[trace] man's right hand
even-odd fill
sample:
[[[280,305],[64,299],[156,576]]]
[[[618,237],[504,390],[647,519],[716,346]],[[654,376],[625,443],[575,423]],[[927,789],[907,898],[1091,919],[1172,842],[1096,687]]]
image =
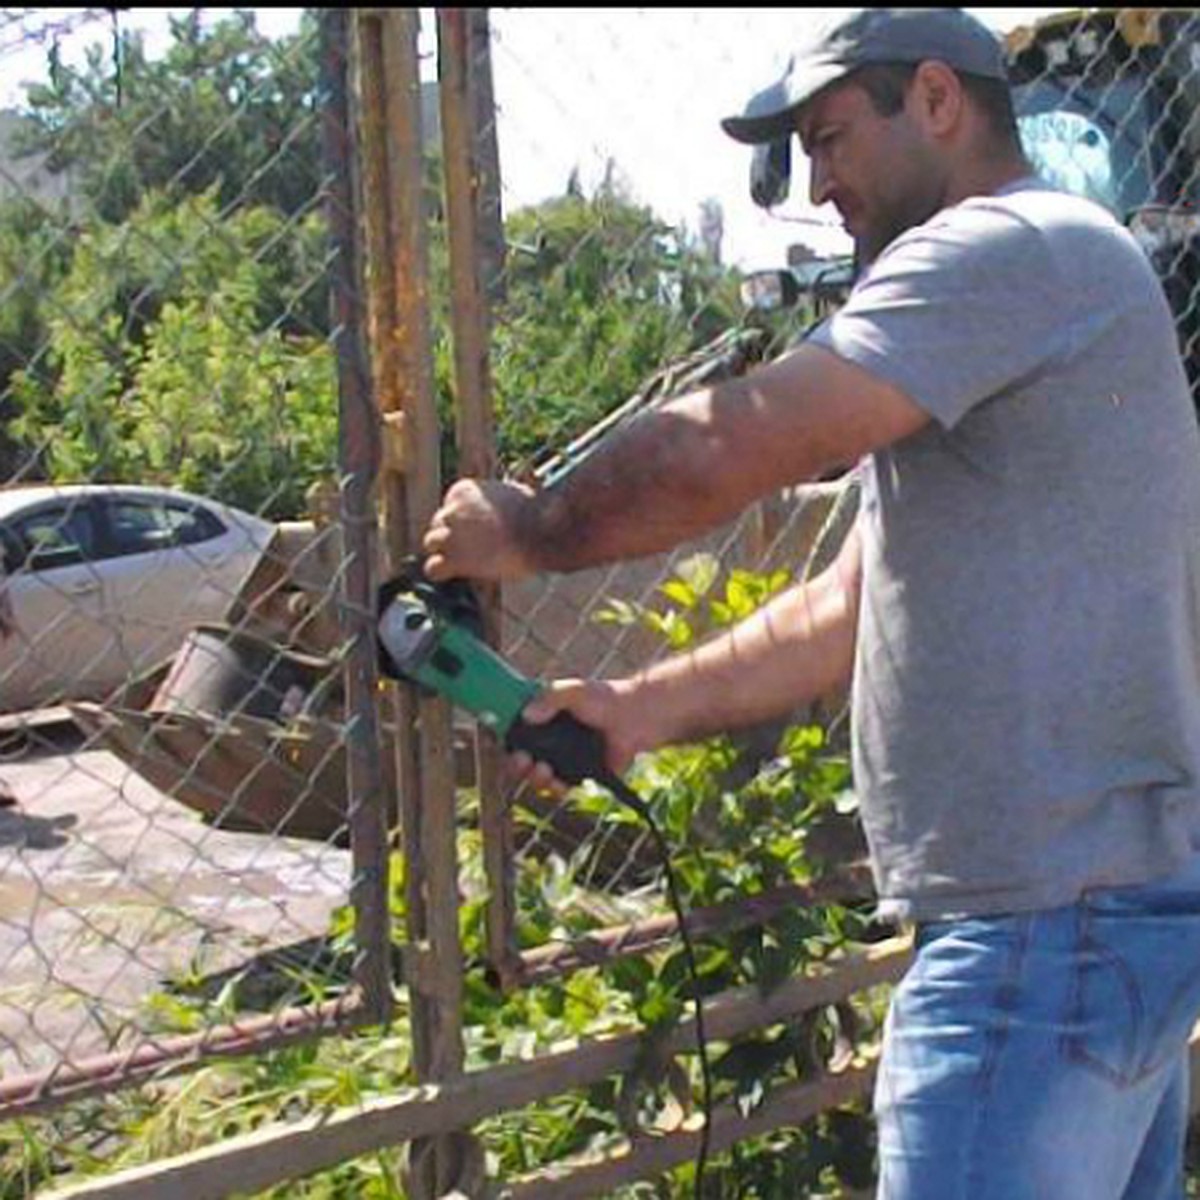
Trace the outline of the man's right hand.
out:
[[[496,581],[520,579],[536,570],[527,549],[520,545],[519,536],[522,520],[534,502],[535,492],[523,485],[497,481],[464,479],[452,484],[424,535],[425,571],[431,580],[440,581],[455,578]]]
[[[650,723],[641,714],[636,695],[637,681],[625,679],[583,681],[574,678],[552,682],[526,706],[521,716],[534,725],[548,722],[561,712],[567,711],[582,723],[601,732],[605,738],[607,765],[617,775],[623,775],[637,754],[658,744]],[[514,783],[524,783],[539,791],[562,795],[569,789],[546,763],[535,762],[526,752],[516,752],[509,757],[509,771]]]

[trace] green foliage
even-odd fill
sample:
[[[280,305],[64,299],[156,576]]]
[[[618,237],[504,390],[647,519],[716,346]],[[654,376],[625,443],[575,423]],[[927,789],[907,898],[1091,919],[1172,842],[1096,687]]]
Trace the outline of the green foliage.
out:
[[[633,200],[609,178],[590,199],[576,192],[512,213],[505,226],[509,250],[507,301],[497,315],[493,352],[494,389],[500,458],[510,465],[526,464],[549,448],[560,448],[641,389],[656,370],[739,322],[735,275],[716,266],[689,244],[685,236]]]
[[[630,782],[648,802],[672,848],[675,871],[689,908],[717,904],[820,878],[833,865],[808,843],[812,832],[855,823],[857,809],[846,756],[832,750],[821,727],[800,725],[785,729],[774,756],[741,783],[731,784],[739,752],[728,737],[662,750],[636,763]],[[703,995],[753,984],[767,992],[809,965],[833,958],[871,938],[870,919],[864,906],[825,905],[786,909],[768,923],[738,930],[696,948]],[[840,1181],[848,1185],[872,1169],[867,1115],[843,1112],[806,1127],[744,1144],[712,1165],[714,1195],[769,1198],[812,1193]],[[672,648],[681,649],[745,618],[790,583],[787,572],[759,573],[733,569],[723,580],[715,557],[702,553],[683,562],[659,590],[667,603],[657,607],[610,602],[598,619],[622,625],[639,623],[657,632]],[[835,1008],[813,1012],[795,1024],[744,1039],[724,1049],[714,1066],[718,1097],[731,1098],[747,1114],[758,1106],[774,1084],[807,1077],[834,1043],[847,1037],[846,1020],[869,1031],[878,1016]],[[671,1024],[684,1012],[689,989],[681,947],[656,959],[622,964],[613,981],[630,992],[639,1017],[648,1024]],[[689,1173],[683,1169],[674,1176],[681,1196]],[[661,1090],[665,1080],[651,1077],[645,1083]]]
[[[26,149],[49,151],[53,170],[68,170],[100,219],[117,225],[138,208],[147,192],[169,188],[177,197],[217,189],[221,206],[263,206],[291,215],[305,212],[317,194],[320,176],[319,134],[315,92],[317,71],[314,17],[308,12],[297,35],[271,40],[257,31],[253,13],[243,9],[205,29],[198,9],[181,18],[170,18],[172,42],[161,58],[148,58],[140,32],[124,30],[120,39],[120,72],[115,71],[110,48],[98,43],[90,47],[82,70],[68,72],[52,56],[50,83],[28,88],[26,109],[34,127],[25,140]]]
[[[41,378],[46,372],[43,350],[48,336],[46,302],[70,265],[69,238],[46,211],[31,201],[15,197],[0,206],[0,382],[23,370]],[[6,390],[0,390],[0,479],[13,475],[21,460],[9,426],[18,411],[12,397]]]
[[[672,650],[682,650],[715,631],[737,623],[749,615],[790,582],[788,572],[780,570],[764,574],[738,569],[731,570],[722,590],[716,591],[720,561],[710,553],[699,553],[679,564],[675,576],[664,583],[659,589],[671,604],[659,609],[612,599],[597,612],[596,620],[603,623],[625,626],[641,624],[660,636]]]
[[[322,230],[314,218],[289,231],[281,215],[267,208],[245,208],[221,219],[214,194],[206,194],[173,204],[157,192],[147,196],[125,224],[96,226],[80,237],[69,269],[48,300],[50,347],[42,370],[17,370],[11,388],[22,412],[13,429],[29,446],[42,446],[44,468],[52,478],[171,484],[214,495],[245,508],[285,517],[301,511],[305,488],[332,469],[337,427],[332,352],[323,339],[288,330],[272,316],[297,309],[294,260],[306,258]],[[292,248],[283,254],[285,234]]]
[[[50,168],[69,172],[73,188],[70,235],[48,223],[43,254],[25,215],[0,213],[0,283],[8,260],[18,279],[0,327],[0,390],[24,453],[49,477],[171,482],[276,516],[299,516],[303,491],[336,460],[332,370],[325,342],[329,329],[328,250],[322,225],[315,18],[308,13],[297,35],[272,42],[258,33],[250,13],[239,12],[206,28],[196,13],[171,21],[172,42],[162,57],[150,60],[138,33],[122,34],[119,79],[108,46],[95,45],[78,72],[52,61],[51,82],[28,88],[24,148],[48,153]],[[736,273],[723,269],[619,187],[612,172],[591,198],[579,189],[514,213],[507,218],[506,300],[495,314],[492,356],[499,461],[518,472],[548,450],[559,448],[639,390],[664,364],[704,343],[739,320]],[[444,475],[455,473],[448,271],[439,157],[430,152],[424,165],[429,213],[435,372],[443,429]]]

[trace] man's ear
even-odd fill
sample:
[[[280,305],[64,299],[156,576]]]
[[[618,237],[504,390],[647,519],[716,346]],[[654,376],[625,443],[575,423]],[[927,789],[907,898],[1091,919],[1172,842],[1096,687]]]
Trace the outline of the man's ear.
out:
[[[943,62],[930,59],[920,63],[914,75],[909,94],[914,116],[933,137],[945,137],[954,131],[962,121],[965,99],[962,84],[955,72]]]

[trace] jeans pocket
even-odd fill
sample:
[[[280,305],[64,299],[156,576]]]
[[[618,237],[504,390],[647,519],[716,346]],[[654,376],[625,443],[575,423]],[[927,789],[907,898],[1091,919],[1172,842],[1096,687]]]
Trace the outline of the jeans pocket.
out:
[[[1071,1005],[1065,1032],[1065,1051],[1070,1058],[1119,1086],[1130,1086],[1181,1054],[1200,1011],[1200,910],[1157,909],[1153,903],[1133,905],[1124,897],[1111,900],[1106,894],[1081,901]]]

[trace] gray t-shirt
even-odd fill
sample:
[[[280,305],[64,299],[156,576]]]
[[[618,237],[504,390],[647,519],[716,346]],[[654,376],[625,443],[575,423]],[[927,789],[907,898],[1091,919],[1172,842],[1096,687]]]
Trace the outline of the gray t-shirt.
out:
[[[944,210],[894,241],[813,340],[900,387],[935,418],[925,428],[862,463],[863,593],[853,691],[854,767],[883,913],[917,920],[1055,906],[1074,901],[1087,887],[1143,881],[1173,871],[1190,853],[1200,821],[1200,436],[1161,285],[1134,240],[1101,208],[1028,179]]]

